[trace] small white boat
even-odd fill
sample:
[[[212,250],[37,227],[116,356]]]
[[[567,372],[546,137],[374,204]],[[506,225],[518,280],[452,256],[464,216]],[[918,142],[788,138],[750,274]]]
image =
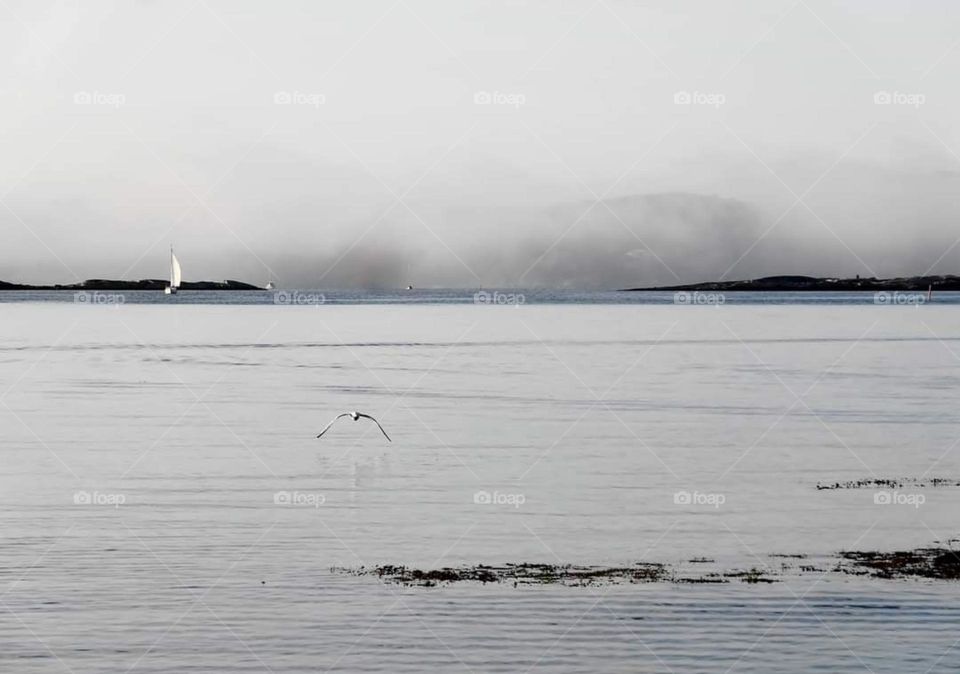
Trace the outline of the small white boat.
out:
[[[269,281],[265,286],[266,291],[267,290],[274,290],[275,286],[273,282]]]
[[[176,294],[181,284],[181,269],[180,264],[175,255],[171,245],[170,254],[170,283],[164,290],[164,294]]]

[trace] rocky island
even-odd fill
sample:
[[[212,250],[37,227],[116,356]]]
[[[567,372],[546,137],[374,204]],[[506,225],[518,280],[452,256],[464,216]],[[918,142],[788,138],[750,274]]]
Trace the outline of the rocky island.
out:
[[[708,282],[682,285],[621,289],[625,291],[691,291],[736,292],[740,291],[759,292],[816,292],[839,291],[848,292],[855,291],[876,292],[880,291],[897,292],[925,292],[931,288],[935,291],[960,291],[960,276],[951,275],[941,276],[920,276],[885,279],[869,278],[823,278],[804,276],[784,275],[748,280]]]
[[[79,283],[60,285],[37,285],[19,284],[0,281],[0,290],[55,291],[162,291],[169,285],[169,280],[147,279],[133,281],[121,280],[90,279]],[[263,290],[260,287],[234,280],[217,281],[184,282],[179,286],[180,290],[234,291]]]

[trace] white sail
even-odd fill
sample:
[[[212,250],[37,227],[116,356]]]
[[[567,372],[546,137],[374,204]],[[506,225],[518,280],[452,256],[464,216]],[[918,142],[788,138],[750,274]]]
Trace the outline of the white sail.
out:
[[[170,287],[176,289],[181,285],[181,267],[179,262],[171,249],[171,258],[170,281]]]

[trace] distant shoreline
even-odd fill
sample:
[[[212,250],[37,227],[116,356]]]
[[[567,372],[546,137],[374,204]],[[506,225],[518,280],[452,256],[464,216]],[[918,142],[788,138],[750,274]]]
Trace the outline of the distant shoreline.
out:
[[[804,276],[775,276],[749,280],[721,281],[680,285],[622,289],[622,292],[683,291],[744,292],[801,292],[856,291],[875,292],[880,291],[925,292],[929,289],[944,291],[960,291],[960,276],[949,275],[947,276],[923,276],[886,279],[868,278],[823,278]]]
[[[0,281],[0,291],[8,290],[15,291],[22,290],[49,291],[161,291],[170,284],[167,280],[147,279],[132,281],[96,279],[91,279],[79,283],[59,285],[41,285],[17,284]],[[254,290],[264,290],[263,288],[235,280],[227,280],[219,282],[211,281],[184,282],[179,286],[180,290],[247,291]]]
[[[897,292],[960,291],[960,275],[902,277],[886,279],[870,278],[839,278],[784,275],[745,280],[708,282],[663,286],[624,288],[609,292],[675,292],[679,291],[742,292]],[[163,291],[170,282],[162,279],[143,279],[134,281],[102,279],[89,279],[78,283],[46,285],[23,284],[0,281],[0,291]],[[213,281],[184,282],[178,287],[182,290],[221,291],[262,291],[267,289],[236,280]]]

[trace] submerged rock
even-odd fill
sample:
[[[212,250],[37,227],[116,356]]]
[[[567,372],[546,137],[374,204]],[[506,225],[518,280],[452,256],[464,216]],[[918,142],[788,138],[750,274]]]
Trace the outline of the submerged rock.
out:
[[[960,580],[960,553],[947,548],[922,548],[911,551],[898,551],[890,552],[870,551],[864,552],[850,551],[841,553],[842,560],[837,570],[854,575],[869,575],[876,578],[888,579],[907,578],[925,578],[945,580]]]
[[[873,478],[841,482],[827,483],[817,483],[816,490],[867,489],[879,488],[884,489],[900,489],[906,487],[923,488],[955,487],[960,485],[960,480],[949,478],[886,478],[882,479]]]
[[[830,573],[869,577],[877,579],[897,579],[920,578],[950,581],[960,580],[960,552],[947,547],[929,547],[908,551],[845,551],[832,556],[819,558],[822,564],[811,564],[803,553],[773,554],[769,557],[805,562],[797,565],[782,562],[779,568],[720,569],[690,574],[681,573],[680,568],[659,563],[644,562],[626,566],[581,566],[569,564],[513,563],[420,569],[399,565],[331,569],[336,572],[360,576],[375,576],[382,581],[404,585],[426,587],[465,582],[523,585],[557,585],[577,587],[600,585],[652,583],[661,582],[679,584],[722,584],[738,581],[752,585],[776,583],[786,578],[816,574],[820,576]],[[687,561],[696,564],[713,563],[712,558],[696,557]]]
[[[359,575],[374,575],[386,581],[406,585],[424,586],[428,587],[443,583],[465,582],[496,583],[510,582],[514,585],[538,585],[557,584],[578,586],[615,583],[633,583],[656,582],[667,578],[668,572],[666,565],[651,563],[640,563],[625,567],[602,567],[529,563],[510,563],[498,566],[478,565],[425,570],[395,565],[386,565],[367,568],[340,570]]]

